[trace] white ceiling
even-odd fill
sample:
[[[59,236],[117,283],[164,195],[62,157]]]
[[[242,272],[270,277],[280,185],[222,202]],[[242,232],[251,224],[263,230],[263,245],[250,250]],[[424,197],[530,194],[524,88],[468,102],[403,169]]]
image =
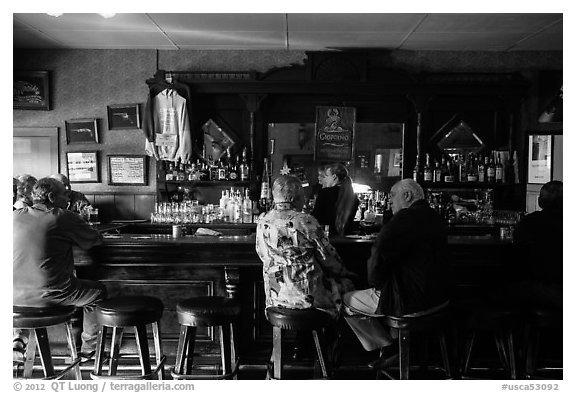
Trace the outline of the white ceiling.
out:
[[[195,13],[155,14],[133,13],[117,14],[112,18],[106,19],[98,14],[78,14],[66,13],[56,18],[42,13],[14,13],[13,18],[13,48],[142,49],[189,50],[198,49],[319,50],[353,48],[419,50],[472,51],[534,51],[563,49],[563,14],[555,13],[498,14],[494,13],[444,14],[439,13],[401,14],[308,14],[304,13],[284,14],[207,14]]]

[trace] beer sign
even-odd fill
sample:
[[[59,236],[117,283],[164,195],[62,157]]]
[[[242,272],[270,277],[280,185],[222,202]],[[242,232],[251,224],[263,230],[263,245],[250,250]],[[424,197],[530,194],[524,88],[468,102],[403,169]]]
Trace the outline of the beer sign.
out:
[[[353,144],[355,123],[356,109],[351,107],[324,106],[320,106],[316,108],[315,160],[323,162],[343,162],[352,160]]]

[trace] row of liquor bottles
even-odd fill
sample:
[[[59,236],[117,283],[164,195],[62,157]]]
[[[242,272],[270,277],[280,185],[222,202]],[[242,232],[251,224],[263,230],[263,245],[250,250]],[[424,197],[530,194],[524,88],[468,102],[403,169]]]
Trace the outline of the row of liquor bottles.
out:
[[[494,151],[486,155],[470,153],[465,156],[463,154],[443,156],[440,161],[436,159],[433,163],[429,154],[426,154],[425,166],[422,166],[418,154],[416,158],[416,164],[413,170],[413,179],[418,182],[443,183],[509,183],[513,182],[514,173],[511,169],[513,163],[502,160],[500,152]]]
[[[184,163],[180,161],[175,162],[169,161],[164,161],[164,175],[166,181],[249,181],[250,177],[250,167],[247,158],[247,152],[245,147],[241,156],[235,158],[231,154],[229,149],[217,161],[210,163],[206,161],[202,162],[198,159],[193,163]]]
[[[254,215],[259,213],[257,203],[252,201],[249,196],[249,190],[245,189],[243,193],[239,188],[232,188],[229,190],[223,190],[218,204],[210,204],[202,205],[196,200],[192,200],[186,199],[181,201],[161,202],[155,204],[154,212],[151,215],[151,222],[165,224],[228,223],[251,223],[255,222]]]

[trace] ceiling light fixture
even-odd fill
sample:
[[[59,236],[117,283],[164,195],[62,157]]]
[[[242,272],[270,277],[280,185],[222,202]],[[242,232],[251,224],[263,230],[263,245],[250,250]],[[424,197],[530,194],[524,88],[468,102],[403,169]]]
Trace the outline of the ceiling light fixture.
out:
[[[99,15],[106,19],[114,17],[117,14],[115,13],[99,13]],[[57,18],[64,14],[62,13],[47,13],[47,15]]]

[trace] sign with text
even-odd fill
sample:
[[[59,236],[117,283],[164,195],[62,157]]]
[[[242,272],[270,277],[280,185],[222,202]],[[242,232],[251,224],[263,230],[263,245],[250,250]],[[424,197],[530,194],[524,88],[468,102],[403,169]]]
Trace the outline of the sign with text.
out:
[[[111,185],[147,185],[147,165],[146,156],[140,155],[108,155],[109,183]]]
[[[352,160],[353,145],[356,113],[356,109],[351,107],[320,106],[316,108],[316,126],[315,149],[315,160],[323,162],[343,162]]]

